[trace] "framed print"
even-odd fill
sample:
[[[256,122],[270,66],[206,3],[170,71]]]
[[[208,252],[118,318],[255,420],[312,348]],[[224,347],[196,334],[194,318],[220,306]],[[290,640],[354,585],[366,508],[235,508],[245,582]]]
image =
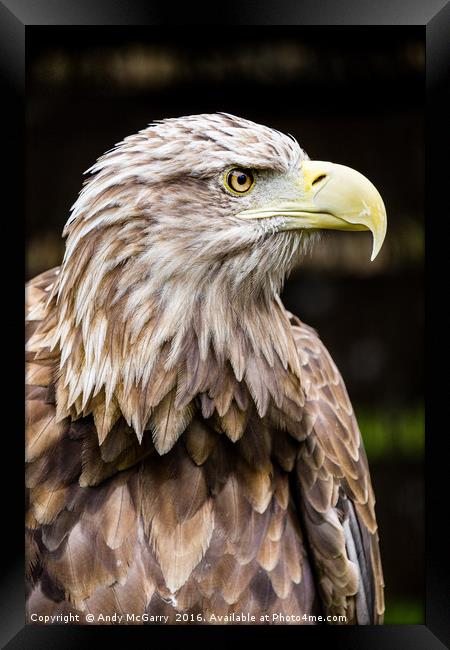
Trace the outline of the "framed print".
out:
[[[246,8],[231,11],[227,25],[166,24],[168,9],[131,2],[127,8],[44,3],[31,6],[1,3],[3,78],[12,113],[5,123],[8,214],[25,211],[26,354],[25,437],[15,434],[8,456],[8,541],[13,542],[3,583],[8,612],[3,630],[6,647],[73,647],[113,633],[124,642],[137,638],[194,640],[194,635],[263,635],[315,639],[315,632],[344,647],[443,648],[448,638],[444,576],[447,555],[437,512],[445,512],[445,456],[430,421],[425,353],[440,337],[425,335],[425,269],[444,258],[429,252],[431,220],[442,213],[442,165],[437,164],[444,114],[448,6],[416,7],[408,1],[385,10],[362,3],[324,4],[321,12],[310,2],[275,13],[267,2],[254,21]],[[12,496],[25,488],[25,513]],[[19,325],[7,335],[23,344]]]

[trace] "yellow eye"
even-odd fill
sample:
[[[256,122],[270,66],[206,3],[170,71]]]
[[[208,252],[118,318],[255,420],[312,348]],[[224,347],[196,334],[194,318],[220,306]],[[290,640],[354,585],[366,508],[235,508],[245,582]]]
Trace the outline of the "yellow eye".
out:
[[[244,194],[249,192],[252,188],[254,184],[254,177],[251,171],[240,168],[234,168],[227,171],[225,175],[225,184],[228,189],[237,194]]]

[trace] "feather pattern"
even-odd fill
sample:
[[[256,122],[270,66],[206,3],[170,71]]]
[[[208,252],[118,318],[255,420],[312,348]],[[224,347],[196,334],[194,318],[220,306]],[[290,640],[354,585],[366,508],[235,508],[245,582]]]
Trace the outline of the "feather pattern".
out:
[[[327,351],[313,330],[305,325],[295,325],[293,329],[297,344],[302,351],[304,374],[311,377],[310,391],[307,395],[306,409],[316,415],[311,419],[314,423],[306,441],[298,453],[297,468],[300,506],[304,513],[304,519],[316,566],[321,576],[320,583],[323,598],[329,612],[340,615],[351,610],[360,623],[381,622],[384,609],[383,589],[384,583],[380,564],[373,492],[370,483],[367,461],[358,427],[342,380]],[[365,554],[357,554],[355,548],[356,530],[362,530],[367,547]],[[342,503],[354,503],[348,507],[343,520],[338,516]],[[366,597],[364,607],[360,604],[362,594],[366,589],[371,593]],[[347,522],[351,513],[352,527]],[[369,575],[372,587],[367,586]],[[368,551],[373,548],[373,558]]]

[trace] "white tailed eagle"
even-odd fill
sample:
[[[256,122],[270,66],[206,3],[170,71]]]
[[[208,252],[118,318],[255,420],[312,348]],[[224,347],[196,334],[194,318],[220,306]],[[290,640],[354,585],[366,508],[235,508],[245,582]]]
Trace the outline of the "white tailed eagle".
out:
[[[241,614],[255,616],[254,622],[313,622],[315,614],[330,623],[381,623],[383,618],[383,580],[370,475],[360,432],[341,376],[316,332],[284,309],[279,296],[285,276],[323,229],[370,230],[373,234],[373,259],[381,247],[386,232],[386,213],[380,194],[364,176],[346,166],[310,160],[292,137],[233,115],[218,113],[162,120],[123,140],[94,164],[65,226],[66,248],[62,266],[39,275],[27,284],[27,516],[28,620],[71,613],[101,615],[168,616],[171,622],[209,623],[238,620]]]

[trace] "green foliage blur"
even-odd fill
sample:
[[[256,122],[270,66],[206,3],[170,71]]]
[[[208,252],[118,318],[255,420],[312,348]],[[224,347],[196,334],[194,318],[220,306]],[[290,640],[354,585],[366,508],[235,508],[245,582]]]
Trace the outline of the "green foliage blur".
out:
[[[365,407],[354,407],[363,438],[374,482],[377,503],[383,496],[382,468],[393,464],[392,459],[399,465],[401,475],[405,476],[406,480],[411,480],[411,475],[415,473],[413,468],[422,465],[424,454],[425,439],[424,412],[423,403],[401,409],[372,409]],[[386,590],[385,597],[386,601],[385,624],[421,624],[425,623],[424,596],[414,598],[404,590],[392,590],[385,574]],[[398,514],[398,519],[405,519],[401,503],[396,502],[396,495],[387,494],[386,499],[392,498],[391,509]],[[394,545],[395,535],[395,519],[387,533],[392,533]],[[417,535],[417,530],[413,530],[410,542],[413,546]],[[383,539],[384,526],[379,522],[381,539]],[[414,516],[421,514],[413,509]],[[404,551],[408,555],[409,548]],[[417,568],[412,566],[411,572]]]
[[[355,411],[364,442],[369,461],[374,463],[379,460],[393,458],[411,461],[421,461],[423,457],[425,441],[424,433],[424,409],[422,404],[395,410],[380,410],[357,407]]]

